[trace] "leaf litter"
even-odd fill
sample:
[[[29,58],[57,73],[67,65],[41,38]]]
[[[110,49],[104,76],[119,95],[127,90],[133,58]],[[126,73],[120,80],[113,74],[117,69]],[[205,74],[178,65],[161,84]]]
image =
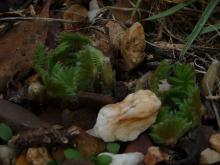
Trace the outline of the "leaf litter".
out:
[[[128,164],[132,165],[143,164],[157,165],[161,163],[170,165],[175,164],[211,164],[220,162],[219,142],[219,96],[220,92],[219,77],[219,11],[219,0],[198,1],[194,0],[159,0],[115,1],[89,0],[35,1],[15,1],[0,1],[0,89],[2,97],[0,101],[0,162],[7,164],[25,165],[70,164],[121,165]]]

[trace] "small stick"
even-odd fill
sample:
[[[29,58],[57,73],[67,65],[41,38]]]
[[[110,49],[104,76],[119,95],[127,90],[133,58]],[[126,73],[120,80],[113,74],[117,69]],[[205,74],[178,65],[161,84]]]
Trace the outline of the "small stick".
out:
[[[213,95],[210,96],[206,96],[206,99],[213,100],[219,100],[220,99],[220,95],[212,96]]]
[[[46,21],[47,22],[57,22],[72,23],[78,23],[81,21],[76,21],[61,19],[54,18],[40,17],[3,17],[5,18],[0,18],[0,21],[4,21],[17,20],[25,21],[30,20]]]

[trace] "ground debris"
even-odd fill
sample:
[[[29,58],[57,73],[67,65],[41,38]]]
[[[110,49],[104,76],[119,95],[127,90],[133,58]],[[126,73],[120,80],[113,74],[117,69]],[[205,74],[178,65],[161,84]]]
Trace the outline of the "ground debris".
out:
[[[67,128],[66,129],[61,126],[56,125],[49,128],[48,128],[31,129],[27,131],[21,132],[17,135],[12,138],[10,142],[10,143],[15,145],[18,149],[25,149],[30,147],[43,146],[47,147],[60,146],[71,146],[78,149],[80,151],[85,155],[90,154],[96,154],[101,152],[105,150],[105,146],[102,140],[96,138],[91,136],[86,133],[81,128],[74,126]]]

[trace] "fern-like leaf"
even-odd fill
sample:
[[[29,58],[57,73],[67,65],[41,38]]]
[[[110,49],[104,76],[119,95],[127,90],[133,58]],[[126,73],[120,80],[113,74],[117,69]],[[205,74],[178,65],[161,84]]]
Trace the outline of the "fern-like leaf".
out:
[[[170,118],[168,118],[154,125],[153,126],[150,135],[152,139],[153,139],[155,143],[168,145],[172,145],[176,144],[177,140],[187,132],[191,127],[191,122],[189,122],[185,119],[181,117],[174,116],[170,116]]]
[[[159,88],[159,84],[160,84],[162,80],[167,79],[168,76],[169,78],[171,67],[172,69],[171,65],[172,66],[170,62],[171,61],[165,60],[163,60],[157,68],[153,75],[152,82],[152,89],[157,95],[158,93]]]
[[[59,43],[67,42],[70,46],[71,45],[72,48],[76,51],[82,50],[84,46],[89,45],[93,44],[92,43],[90,39],[89,38],[82,35],[78,33],[61,33],[59,39]]]

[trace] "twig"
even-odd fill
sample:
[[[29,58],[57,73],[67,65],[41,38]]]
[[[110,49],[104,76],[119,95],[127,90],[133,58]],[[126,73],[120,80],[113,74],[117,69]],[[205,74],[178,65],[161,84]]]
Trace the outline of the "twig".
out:
[[[220,95],[215,95],[217,96],[210,95],[212,96],[206,96],[206,99],[211,100],[219,100],[220,99]]]
[[[212,99],[211,101],[212,107],[213,107],[216,118],[217,123],[218,125],[219,130],[220,128],[220,117],[218,111],[218,110],[214,101]],[[212,96],[212,93],[211,93],[208,83],[207,85],[206,83],[209,94],[209,96]]]
[[[61,19],[54,18],[40,17],[3,17],[5,18],[0,18],[0,21],[4,21],[19,20],[23,21],[34,20],[40,21],[53,22],[57,22],[72,23],[78,23],[82,21],[76,21]]]
[[[100,9],[108,9],[115,10],[128,11],[132,11],[136,8],[126,8],[118,7],[110,6],[106,6]],[[149,13],[149,11],[142,9],[138,9],[139,11]]]

